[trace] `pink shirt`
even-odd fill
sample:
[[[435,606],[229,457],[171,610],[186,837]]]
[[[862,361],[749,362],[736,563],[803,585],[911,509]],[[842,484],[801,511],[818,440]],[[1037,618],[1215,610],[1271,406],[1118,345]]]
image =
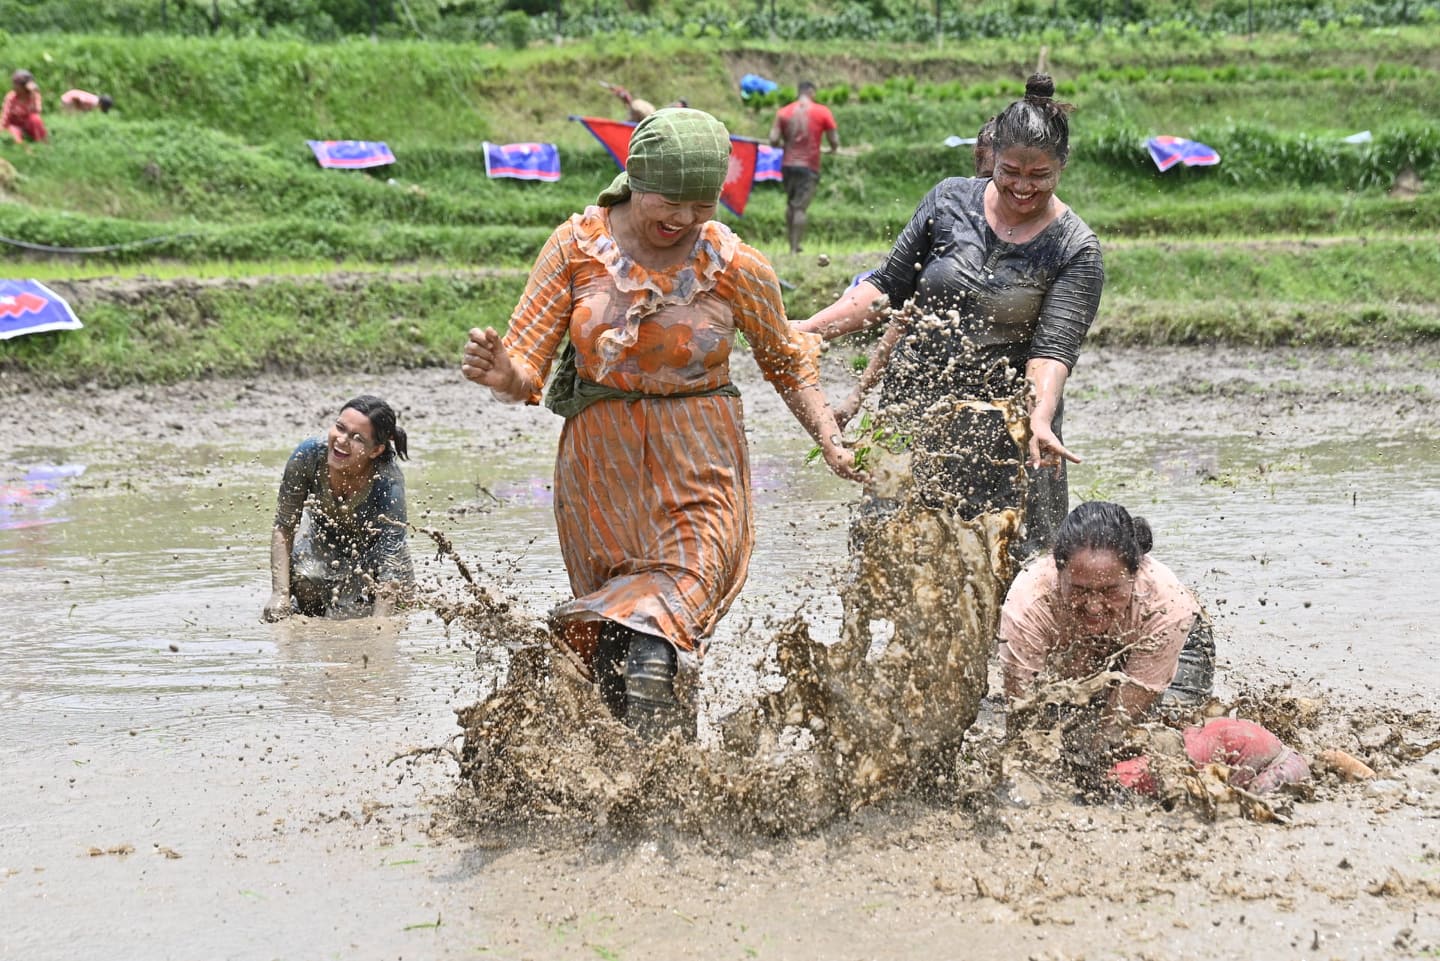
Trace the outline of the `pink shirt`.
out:
[[[62,105],[81,110],[93,110],[99,106],[100,99],[97,95],[78,89],[71,89],[62,94],[60,98]]]
[[[1047,555],[1029,564],[1015,579],[1003,604],[999,629],[1000,657],[1007,678],[1019,676],[1026,684],[1037,675],[1069,679],[1082,678],[1101,670],[1107,660],[1124,647],[1131,647],[1119,666],[1132,682],[1151,691],[1163,692],[1174,678],[1182,648],[1201,610],[1198,602],[1165,565],[1146,554],[1136,571],[1134,596],[1110,634],[1087,638],[1072,633],[1059,589],[1058,575],[1053,556]]]

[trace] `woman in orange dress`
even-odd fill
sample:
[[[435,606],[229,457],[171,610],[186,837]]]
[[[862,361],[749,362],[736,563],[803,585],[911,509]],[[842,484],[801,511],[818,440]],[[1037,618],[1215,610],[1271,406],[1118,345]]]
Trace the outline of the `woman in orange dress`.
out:
[[[766,259],[713,217],[728,167],[730,140],[724,124],[702,111],[666,107],[649,116],[633,132],[625,171],[591,207],[557,227],[543,248],[503,339],[490,329],[471,330],[461,371],[503,401],[537,403],[553,363],[560,358],[544,402],[565,417],[555,472],[555,513],[560,542],[574,597],[551,612],[555,625],[595,672],[603,699],[615,714],[650,736],[681,728],[691,719],[673,693],[678,651],[696,658],[744,583],[754,541],[748,457],[739,392],[730,381],[729,358],[736,332],[744,335],[762,372],[820,447],[829,468],[842,477],[859,478],[818,382],[819,337],[794,330],[786,320],[777,277]]]

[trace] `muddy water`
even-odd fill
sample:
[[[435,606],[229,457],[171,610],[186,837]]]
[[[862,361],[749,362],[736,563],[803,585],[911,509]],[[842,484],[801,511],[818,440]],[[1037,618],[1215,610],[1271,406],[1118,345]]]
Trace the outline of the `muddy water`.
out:
[[[1063,796],[995,812],[978,826],[967,811],[883,810],[792,843],[715,845],[671,840],[598,850],[549,838],[455,834],[447,819],[456,769],[445,759],[395,757],[457,734],[453,707],[475,701],[486,684],[461,636],[422,612],[395,622],[261,624],[269,519],[280,465],[296,439],[324,423],[322,398],[349,394],[348,384],[241,390],[266,417],[237,416],[216,394],[161,396],[104,444],[52,411],[56,431],[4,437],[4,482],[41,463],[86,465],[43,502],[12,510],[0,535],[0,602],[11,628],[0,652],[3,789],[0,806],[0,956],[32,958],[195,957],[847,957],[948,956],[982,932],[973,957],[1136,956],[1211,957],[1312,948],[1325,957],[1420,957],[1440,943],[1435,760],[1388,766],[1378,787],[1329,787],[1285,829],[1171,820],[1151,809],[1077,807]],[[1072,474],[1072,491],[1120,500],[1152,520],[1159,554],[1203,594],[1221,627],[1223,690],[1289,681],[1358,711],[1435,709],[1434,631],[1422,606],[1440,594],[1440,568],[1426,555],[1438,512],[1436,440],[1402,419],[1393,430],[1355,431],[1344,415],[1298,426],[1276,419],[1257,435],[1233,398],[1184,430],[1077,403],[1068,439],[1088,460]],[[553,427],[539,411],[498,414],[440,378],[416,373],[381,386],[392,398],[410,393],[439,415],[410,414],[414,458],[406,469],[413,520],[448,531],[461,553],[538,615],[566,591],[547,502]],[[830,562],[843,554],[850,488],[800,463],[806,447],[758,383],[748,389],[760,538],[749,585],[716,640],[711,697],[743,698],[767,620],[804,608],[821,633],[834,606]],[[458,594],[451,568],[413,541],[421,581]],[[200,409],[203,428],[154,429]],[[69,408],[109,402],[84,395],[56,400]]]

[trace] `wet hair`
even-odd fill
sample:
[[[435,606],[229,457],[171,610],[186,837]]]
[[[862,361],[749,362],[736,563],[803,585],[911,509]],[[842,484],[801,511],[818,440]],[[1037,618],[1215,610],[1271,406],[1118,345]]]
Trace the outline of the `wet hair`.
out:
[[[385,444],[387,450],[379,456],[381,460],[391,460],[396,454],[402,459],[408,459],[407,440],[406,432],[396,424],[396,412],[382,399],[373,395],[359,395],[342,406],[341,412],[347,409],[355,409],[370,420],[377,444]]]
[[[98,99],[98,105],[102,112],[107,112],[114,106],[114,99],[108,95],[101,95]]]
[[[1143,556],[1153,548],[1153,533],[1145,518],[1131,515],[1123,506],[1111,502],[1089,501],[1079,505],[1062,521],[1057,532],[1053,552],[1057,569],[1063,570],[1074,553],[1081,550],[1107,550],[1116,553],[1130,574],[1135,573]]]
[[[808,80],[800,82],[797,89],[797,94],[802,95],[809,94],[813,95],[817,92],[817,88],[815,82]]]
[[[1062,166],[1068,158],[1069,144],[1069,130],[1067,114],[1075,108],[1071,104],[1055,101],[1053,97],[1055,87],[1053,79],[1048,74],[1034,74],[1027,80],[1025,97],[1013,102],[995,118],[993,149],[997,156],[1010,147],[1019,146],[1041,149],[1055,157]]]
[[[991,116],[979,129],[973,149],[975,172],[975,177],[989,177],[994,168],[994,136],[997,117]]]

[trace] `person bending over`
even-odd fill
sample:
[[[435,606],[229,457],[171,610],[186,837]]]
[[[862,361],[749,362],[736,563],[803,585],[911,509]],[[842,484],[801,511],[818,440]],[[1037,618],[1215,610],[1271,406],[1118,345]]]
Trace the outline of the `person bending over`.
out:
[[[1079,680],[1106,670],[1121,673],[1123,680],[1096,697],[1101,716],[1122,715],[1134,722],[1160,707],[1172,712],[1197,708],[1209,699],[1213,685],[1214,647],[1212,626],[1196,598],[1164,564],[1150,554],[1154,539],[1148,523],[1114,502],[1090,501],[1077,506],[1060,525],[1052,552],[1033,561],[1016,576],[1003,603],[998,634],[1005,697],[1012,702],[1033,692],[1037,684],[1050,680]]]

